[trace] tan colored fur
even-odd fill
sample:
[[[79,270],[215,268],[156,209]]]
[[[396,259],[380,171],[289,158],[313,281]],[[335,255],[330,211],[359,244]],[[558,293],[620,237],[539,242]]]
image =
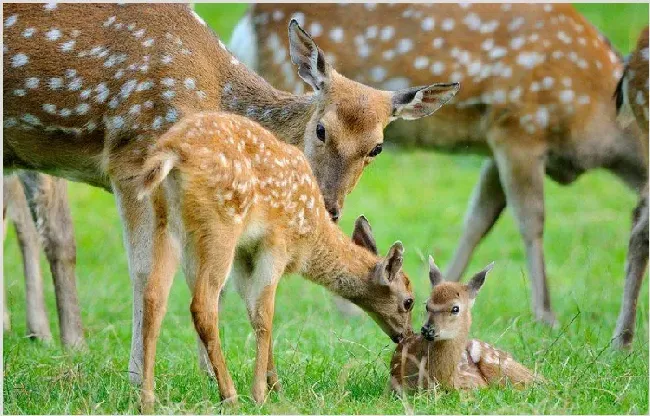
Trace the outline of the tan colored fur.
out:
[[[525,247],[532,290],[532,308],[537,318],[550,324],[556,324],[547,283],[543,246],[544,206],[544,173],[561,184],[570,184],[587,170],[601,168],[609,169],[637,192],[641,191],[648,172],[636,138],[637,126],[621,127],[612,108],[612,91],[622,72],[622,61],[606,39],[569,4],[455,4],[451,3],[411,4],[404,3],[380,4],[265,4],[255,4],[251,10],[259,73],[277,87],[299,91],[303,88],[293,75],[283,70],[286,63],[276,51],[283,28],[279,16],[299,18],[336,65],[341,74],[379,88],[389,89],[411,84],[424,84],[440,79],[461,83],[461,90],[452,101],[431,117],[410,123],[397,122],[388,127],[385,138],[402,144],[453,152],[472,152],[488,156],[468,207],[464,222],[464,231],[446,275],[449,280],[460,281],[475,248],[496,222],[507,205],[515,216]]]
[[[166,201],[179,200],[183,239],[190,245],[183,250],[196,256],[197,269],[191,305],[195,327],[208,352],[223,400],[234,401],[236,393],[222,354],[218,328],[218,298],[232,267],[236,287],[245,302],[257,339],[257,357],[253,379],[253,398],[258,402],[264,402],[267,387],[278,387],[278,380],[271,354],[271,337],[275,291],[282,274],[295,272],[355,303],[371,315],[388,336],[397,341],[410,329],[410,309],[413,300],[409,279],[401,270],[403,247],[396,242],[385,258],[378,257],[369,227],[362,217],[357,222],[353,242],[329,219],[322,196],[308,162],[298,148],[280,142],[269,132],[251,120],[228,113],[200,113],[182,119],[161,138],[145,163],[143,172],[136,178],[142,197],[152,193],[156,210],[156,228],[154,240],[154,268],[145,291],[144,328],[145,345],[143,399],[146,408],[153,401],[153,362],[155,343],[167,300],[171,279],[168,273],[175,263],[168,254],[170,242],[166,241],[169,210]]]
[[[491,385],[525,387],[534,382],[540,382],[544,379],[516,361],[511,355],[487,343],[474,339],[469,339],[471,323],[471,308],[484,279],[491,266],[478,273],[468,285],[442,281],[442,275],[430,259],[430,276],[436,276],[431,279],[434,286],[427,304],[428,317],[422,329],[422,334],[412,335],[401,342],[392,357],[390,367],[390,388],[400,394],[416,389],[431,389],[438,385],[448,389],[467,389],[482,388]],[[460,308],[457,314],[452,313],[453,306]]]

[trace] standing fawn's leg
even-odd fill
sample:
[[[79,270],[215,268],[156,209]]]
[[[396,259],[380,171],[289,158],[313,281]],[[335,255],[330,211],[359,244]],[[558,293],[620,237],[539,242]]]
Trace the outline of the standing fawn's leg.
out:
[[[535,318],[550,325],[556,325],[556,320],[551,308],[546,276],[543,246],[544,206],[543,183],[545,171],[544,148],[530,144],[518,145],[512,142],[502,143],[493,143],[493,149],[503,189],[504,189],[508,205],[512,210],[525,244],[528,270],[532,283],[532,305]]]
[[[152,258],[153,212],[150,199],[137,200],[137,190],[132,186],[118,182],[113,182],[113,189],[118,209],[122,222],[124,243],[127,252],[129,272],[132,284],[133,296],[132,336],[129,368],[129,376],[131,383],[140,384],[142,380],[143,354],[144,356],[142,331],[143,319],[143,298],[146,281],[150,273],[152,265]]]
[[[233,226],[225,227],[214,226],[215,219],[209,222],[203,222],[200,229],[192,231],[189,237],[194,239],[197,273],[194,279],[193,295],[190,309],[196,330],[205,348],[217,380],[221,398],[225,402],[236,402],[236,391],[231,377],[228,371],[223,353],[219,334],[218,307],[219,294],[227,279],[233,262],[235,249],[239,230],[233,230]]]
[[[630,348],[634,336],[636,316],[636,306],[641,286],[648,262],[648,213],[648,192],[646,187],[634,212],[633,225],[629,241],[627,257],[625,267],[625,283],[624,294],[614,336],[614,345],[619,348]]]
[[[11,330],[11,324],[10,315],[7,303],[6,290],[6,286],[7,285],[3,284],[3,330],[6,332]],[[6,237],[7,223],[7,198],[3,196],[3,243]],[[4,189],[6,189],[6,185],[3,184]]]
[[[85,349],[85,343],[77,294],[75,270],[76,266],[76,245],[67,194],[67,183],[64,179],[56,178],[34,172],[22,172],[19,176],[23,183],[33,216],[39,227],[46,255],[48,259],[54,283],[61,338],[64,347]]]
[[[7,204],[7,215],[13,220],[19,245],[22,255],[25,280],[27,326],[28,336],[48,342],[52,339],[44,298],[43,283],[40,265],[40,245],[38,232],[30,214],[25,192],[18,176],[4,177],[4,199]]]
[[[179,248],[171,235],[168,225],[167,210],[163,188],[159,187],[152,197],[155,214],[155,220],[153,240],[153,253],[152,257],[153,267],[145,285],[143,309],[143,349],[144,353],[143,362],[143,380],[141,398],[143,412],[149,413],[153,410],[154,394],[154,370],[156,347],[161,325],[166,312],[168,299],[174,275],[178,265]]]
[[[506,206],[506,198],[500,182],[498,169],[494,160],[485,160],[482,167],[479,181],[474,190],[465,216],[463,234],[454,255],[446,274],[446,279],[452,281],[459,281],[463,274],[477,245],[487,234],[496,222]]]

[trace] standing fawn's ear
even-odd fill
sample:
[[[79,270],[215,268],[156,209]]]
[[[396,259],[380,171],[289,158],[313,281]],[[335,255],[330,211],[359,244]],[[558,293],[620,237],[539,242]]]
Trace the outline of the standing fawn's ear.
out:
[[[484,283],[486,277],[488,272],[493,268],[495,262],[492,262],[482,270],[473,276],[467,286],[469,294],[470,299],[475,299],[478,292]]]
[[[379,254],[378,253],[376,243],[369,223],[365,217],[362,215],[357,218],[352,236],[352,241],[357,245],[365,248],[375,255]]]
[[[428,258],[429,264],[429,279],[431,283],[432,287],[434,287],[439,284],[443,281],[442,273],[438,267],[435,263],[433,258],[430,254]]]
[[[392,103],[393,107],[392,116],[392,120],[399,118],[407,120],[412,120],[431,115],[433,113],[453,98],[460,89],[460,83],[440,83],[427,86],[414,87],[396,91],[392,94]]]
[[[404,249],[402,244],[400,241],[396,241],[391,247],[383,261],[381,261],[375,271],[378,284],[388,286],[398,275],[402,268],[403,262],[403,253]]]
[[[290,54],[292,63],[298,66],[298,75],[313,88],[317,92],[324,90],[329,84],[331,70],[329,65],[326,61],[323,51],[319,48],[309,35],[303,30],[295,19],[292,19],[289,24],[289,32]]]

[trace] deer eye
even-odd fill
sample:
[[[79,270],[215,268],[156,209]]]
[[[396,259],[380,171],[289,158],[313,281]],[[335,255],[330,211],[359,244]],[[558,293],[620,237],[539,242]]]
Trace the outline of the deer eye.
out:
[[[317,124],[316,131],[317,137],[321,142],[325,142],[325,130],[324,126],[320,123]]]
[[[453,306],[451,310],[451,313],[455,315],[456,314],[458,314],[460,310],[458,306]]]
[[[409,298],[404,301],[404,307],[406,311],[410,311],[413,305],[413,299],[411,298]]]
[[[379,144],[378,143],[368,155],[370,157],[375,157],[381,153],[382,151],[382,143]]]

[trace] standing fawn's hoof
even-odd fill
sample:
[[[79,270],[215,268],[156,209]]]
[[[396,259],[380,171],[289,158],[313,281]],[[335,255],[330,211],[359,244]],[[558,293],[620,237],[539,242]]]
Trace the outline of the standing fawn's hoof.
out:
[[[222,406],[227,408],[229,409],[233,409],[237,408],[239,404],[237,395],[233,392],[232,394],[227,397],[222,399],[221,404]]]
[[[634,334],[629,332],[622,332],[617,330],[614,335],[612,339],[612,348],[620,350],[630,350],[632,347],[632,342]]]
[[[536,320],[544,324],[549,326],[554,329],[558,329],[559,327],[559,323],[556,318],[554,313],[550,310],[546,311],[536,312]]]
[[[129,365],[129,380],[132,385],[136,386],[140,386],[142,383],[142,374],[140,369],[133,365]]]
[[[280,383],[276,372],[275,371],[271,371],[267,373],[267,387],[270,391],[281,392],[282,388]]]
[[[141,413],[144,414],[153,414],[154,408],[154,396],[153,392],[148,392],[142,391],[141,394]]]

